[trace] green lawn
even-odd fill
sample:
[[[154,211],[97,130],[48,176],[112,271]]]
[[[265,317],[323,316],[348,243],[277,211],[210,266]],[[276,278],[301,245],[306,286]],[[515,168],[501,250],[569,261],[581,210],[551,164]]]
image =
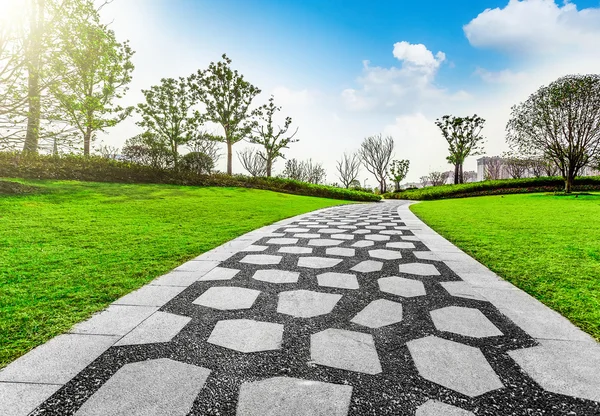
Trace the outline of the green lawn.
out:
[[[244,233],[284,218],[317,209],[345,203],[341,201],[238,188],[201,188],[159,185],[135,185],[62,181],[21,181],[27,184],[41,187],[46,193],[14,196],[0,195],[0,364],[0,368],[19,356],[107,306],[111,302],[186,261]]]
[[[600,195],[559,196],[539,194],[527,194],[432,201],[419,203],[410,207],[412,211],[438,232],[495,272],[555,310],[559,312],[585,331],[600,341]]]

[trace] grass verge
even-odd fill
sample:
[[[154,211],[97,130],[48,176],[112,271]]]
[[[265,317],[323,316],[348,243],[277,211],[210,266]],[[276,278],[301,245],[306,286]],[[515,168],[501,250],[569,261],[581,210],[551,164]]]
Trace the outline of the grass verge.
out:
[[[39,194],[0,196],[0,335],[0,367],[105,307],[113,301],[188,260],[242,234],[281,219],[317,209],[345,203],[328,199],[307,197],[243,188],[203,188],[163,185],[136,185],[56,181],[21,181],[23,186],[35,186],[44,192]]]
[[[412,205],[411,210],[435,230],[473,257],[504,278],[560,313],[596,339],[600,340],[600,220],[600,194],[561,196],[542,194],[529,194],[432,201]]]

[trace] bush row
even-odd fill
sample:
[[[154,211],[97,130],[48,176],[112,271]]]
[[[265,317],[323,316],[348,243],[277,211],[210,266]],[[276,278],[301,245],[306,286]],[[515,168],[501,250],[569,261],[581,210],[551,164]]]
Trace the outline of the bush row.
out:
[[[0,177],[14,177],[32,179],[46,179],[130,183],[149,183],[200,186],[233,187],[242,187],[269,190],[286,193],[355,201],[379,201],[380,197],[370,193],[322,185],[316,185],[282,178],[250,177],[242,175],[228,175],[219,173],[210,175],[201,175],[188,171],[176,171],[165,169],[158,169],[143,165],[98,157],[86,157],[75,155],[56,156],[46,155],[25,155],[17,153],[0,153]]]
[[[383,198],[395,199],[428,200],[477,196],[519,193],[550,192],[556,192],[564,190],[564,180],[559,177],[541,177],[537,178],[512,179],[476,182],[463,184],[435,186],[420,188],[385,194]],[[575,179],[573,191],[585,191],[600,190],[600,177],[579,177]]]
[[[17,182],[0,180],[0,195],[12,195],[37,193],[41,191],[41,189],[37,187],[23,184]]]

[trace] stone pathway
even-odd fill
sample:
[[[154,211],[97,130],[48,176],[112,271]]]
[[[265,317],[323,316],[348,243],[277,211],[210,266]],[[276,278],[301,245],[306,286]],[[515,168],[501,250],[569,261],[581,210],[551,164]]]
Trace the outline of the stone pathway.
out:
[[[325,416],[370,415],[464,416],[475,415],[600,415],[600,345],[556,313],[501,279],[425,226],[400,202],[335,207],[298,217],[247,234],[184,265],[117,301],[105,311],[36,349],[0,371],[0,416],[45,415],[141,415],[257,415],[321,415]]]

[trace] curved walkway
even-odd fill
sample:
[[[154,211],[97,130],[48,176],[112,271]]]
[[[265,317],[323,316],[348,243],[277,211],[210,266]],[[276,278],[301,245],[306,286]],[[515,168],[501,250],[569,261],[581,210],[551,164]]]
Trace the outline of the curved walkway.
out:
[[[330,208],[280,222],[245,235],[191,261],[114,303],[106,310],[25,355],[0,372],[0,414],[8,416],[35,415],[188,415],[362,415],[466,416],[471,415],[600,415],[600,345],[559,315],[500,278],[428,228],[410,212],[403,201]]]

